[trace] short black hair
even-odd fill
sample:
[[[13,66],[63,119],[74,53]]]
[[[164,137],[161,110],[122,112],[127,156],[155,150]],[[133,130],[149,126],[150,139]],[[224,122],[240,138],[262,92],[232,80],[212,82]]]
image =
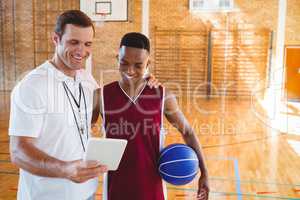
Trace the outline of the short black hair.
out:
[[[136,32],[128,32],[130,33],[126,33],[122,38],[120,43],[120,47],[124,46],[129,47],[131,47],[145,49],[150,53],[150,44],[149,40],[144,34]]]
[[[55,30],[54,31],[61,36],[64,34],[65,26],[68,24],[76,25],[77,26],[86,28],[87,27],[92,27],[93,29],[94,35],[95,33],[95,29],[91,19],[84,13],[82,11],[78,10],[67,10],[58,16],[57,19],[55,26]]]

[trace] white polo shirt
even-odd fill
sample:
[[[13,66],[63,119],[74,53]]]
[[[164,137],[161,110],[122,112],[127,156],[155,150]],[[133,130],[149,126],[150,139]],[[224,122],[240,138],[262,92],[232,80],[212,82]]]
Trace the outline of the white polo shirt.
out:
[[[60,160],[69,161],[82,159],[84,153],[79,134],[75,121],[71,106],[62,83],[64,81],[78,102],[79,96],[79,83],[81,82],[83,89],[87,107],[87,119],[88,130],[90,130],[90,126],[92,110],[93,91],[99,87],[93,77],[84,70],[77,71],[76,78],[72,78],[65,75],[54,67],[48,60],[28,74],[16,85],[11,94],[11,108],[9,128],[9,136],[21,136],[34,137],[37,141],[36,146],[47,154]],[[34,175],[20,168],[18,192],[18,200],[81,200],[86,199],[96,192],[98,184],[98,179],[93,179],[81,184],[75,183],[67,179],[43,177]],[[80,106],[84,121],[84,125],[86,125],[84,100],[82,95]],[[78,109],[70,96],[71,101],[77,118],[79,121],[79,114]],[[87,129],[81,139],[86,147],[87,140]]]

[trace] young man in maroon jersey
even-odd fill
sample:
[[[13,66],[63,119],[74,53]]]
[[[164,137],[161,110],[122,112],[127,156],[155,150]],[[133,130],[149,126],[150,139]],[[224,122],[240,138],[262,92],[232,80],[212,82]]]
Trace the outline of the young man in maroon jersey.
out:
[[[186,144],[194,149],[198,156],[201,175],[199,179],[197,199],[207,200],[209,192],[208,180],[208,176],[199,142],[193,130],[178,106],[175,96],[169,91],[161,86],[156,89],[150,88],[147,84],[146,74],[149,66],[150,44],[148,38],[140,33],[133,32],[125,34],[121,40],[118,59],[121,79],[112,83],[105,85],[101,92],[99,89],[95,95],[95,102],[97,102],[93,115],[97,116],[100,112],[103,119],[103,123],[106,137],[124,139],[128,140],[127,146],[119,167],[117,171],[110,171],[104,181],[105,183],[103,194],[103,199],[114,200],[164,200],[165,196],[163,187],[162,180],[158,173],[157,164],[159,157],[159,152],[163,145],[163,115],[173,125],[179,130]],[[94,122],[98,120],[94,117]]]

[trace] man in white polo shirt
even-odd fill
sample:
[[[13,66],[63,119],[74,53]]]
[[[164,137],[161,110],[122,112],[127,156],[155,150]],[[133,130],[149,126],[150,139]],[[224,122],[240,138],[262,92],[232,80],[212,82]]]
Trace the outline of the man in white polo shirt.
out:
[[[73,10],[65,12],[59,16],[56,23],[55,32],[52,38],[55,45],[55,52],[53,58],[39,66],[24,77],[16,86],[11,95],[11,109],[9,129],[11,159],[20,169],[18,200],[77,200],[92,199],[97,189],[99,175],[107,171],[106,167],[95,161],[86,161],[82,160],[85,151],[90,128],[93,92],[98,86],[95,80],[86,71],[82,69],[88,56],[91,52],[92,40],[94,36],[94,28],[90,18],[80,11]]]

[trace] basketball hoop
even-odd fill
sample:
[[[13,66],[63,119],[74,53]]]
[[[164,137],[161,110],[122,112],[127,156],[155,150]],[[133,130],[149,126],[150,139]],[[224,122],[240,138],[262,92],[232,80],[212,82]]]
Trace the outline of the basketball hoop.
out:
[[[95,13],[96,17],[97,15],[97,20],[95,22],[96,27],[102,27],[103,26],[105,21],[106,21],[106,18],[108,14],[106,13]]]

